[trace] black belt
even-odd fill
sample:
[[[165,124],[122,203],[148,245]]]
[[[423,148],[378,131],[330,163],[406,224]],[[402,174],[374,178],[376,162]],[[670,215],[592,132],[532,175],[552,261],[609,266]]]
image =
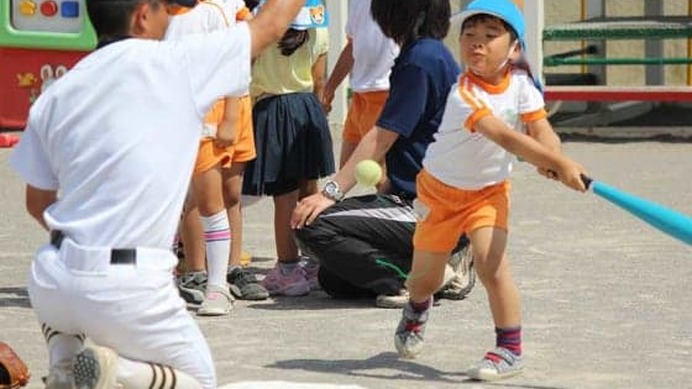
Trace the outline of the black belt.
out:
[[[111,249],[111,254],[110,263],[114,265],[135,265],[137,261],[136,249]],[[50,242],[55,248],[60,249],[62,243],[65,236],[62,231],[56,230],[50,231]]]

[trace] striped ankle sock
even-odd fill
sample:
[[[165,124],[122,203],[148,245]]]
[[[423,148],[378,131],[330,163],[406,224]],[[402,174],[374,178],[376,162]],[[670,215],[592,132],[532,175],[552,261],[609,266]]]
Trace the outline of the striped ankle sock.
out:
[[[502,347],[510,351],[514,354],[518,356],[522,355],[521,338],[521,326],[517,326],[519,327],[507,328],[508,329],[495,328],[496,336],[496,347]]]
[[[414,302],[415,301],[410,300],[410,304],[414,311],[415,312],[419,313],[423,312],[428,309],[432,306],[432,297],[431,297],[426,300],[422,302],[418,303]]]

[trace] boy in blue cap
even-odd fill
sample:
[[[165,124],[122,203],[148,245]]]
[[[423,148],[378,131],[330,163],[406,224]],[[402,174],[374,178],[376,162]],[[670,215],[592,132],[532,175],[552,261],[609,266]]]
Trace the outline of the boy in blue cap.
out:
[[[538,167],[539,172],[577,191],[586,191],[579,175],[586,173],[582,167],[560,153],[560,141],[547,120],[542,95],[526,66],[518,65],[524,44],[524,21],[520,10],[511,0],[475,0],[461,13],[452,18],[453,31],[459,31],[460,57],[466,69],[449,93],[443,119],[423,161],[423,169],[417,177],[416,187],[418,196],[414,206],[419,218],[414,236],[414,259],[407,283],[410,296],[395,334],[395,345],[401,356],[410,358],[421,352],[425,325],[432,305],[432,296],[442,280],[444,267],[461,234],[465,233],[471,240],[477,274],[486,289],[496,333],[496,347],[485,355],[480,362],[466,372],[470,379],[491,380],[512,376],[522,371],[520,303],[519,293],[511,274],[506,252],[510,185],[508,178],[516,155]]]

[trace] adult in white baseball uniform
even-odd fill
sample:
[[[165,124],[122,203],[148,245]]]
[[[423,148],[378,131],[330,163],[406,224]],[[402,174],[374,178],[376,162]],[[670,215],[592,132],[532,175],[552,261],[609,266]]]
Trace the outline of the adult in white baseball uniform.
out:
[[[86,0],[89,16],[99,38],[99,48],[81,61],[36,101],[30,112],[27,128],[9,162],[26,182],[27,212],[51,233],[51,242],[39,249],[30,271],[29,292],[32,304],[44,331],[49,351],[48,388],[199,388],[216,388],[216,378],[212,357],[205,339],[180,298],[172,276],[178,260],[170,251],[197,151],[203,116],[217,98],[244,92],[249,85],[251,58],[281,37],[302,6],[305,0],[269,0],[254,20],[217,33],[171,42],[160,42],[168,26],[167,0]],[[97,345],[84,349],[84,338],[89,338]]]

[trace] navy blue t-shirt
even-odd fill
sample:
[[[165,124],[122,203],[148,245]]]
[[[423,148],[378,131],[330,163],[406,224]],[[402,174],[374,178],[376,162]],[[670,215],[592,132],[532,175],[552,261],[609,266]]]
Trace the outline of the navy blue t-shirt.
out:
[[[403,48],[394,65],[390,77],[390,92],[382,112],[377,122],[377,126],[398,133],[399,137],[386,155],[387,174],[392,186],[391,193],[404,195],[413,199],[416,195],[415,180],[416,176],[422,168],[422,161],[428,146],[433,140],[433,136],[441,122],[450,88],[455,83],[460,72],[460,68],[449,51],[439,39],[423,38]]]

